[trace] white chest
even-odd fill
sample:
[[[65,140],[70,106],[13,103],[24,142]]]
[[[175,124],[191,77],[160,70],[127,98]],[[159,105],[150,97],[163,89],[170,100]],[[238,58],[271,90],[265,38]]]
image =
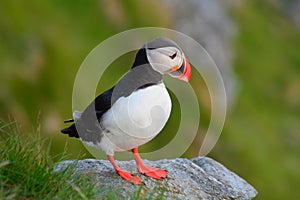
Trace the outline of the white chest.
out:
[[[170,115],[171,107],[171,100],[163,82],[161,84],[148,87],[147,88],[138,90],[127,97],[122,97],[116,101],[110,110],[104,114],[101,124],[109,132],[103,135],[106,139],[103,138],[103,142],[107,139],[109,143],[113,143],[113,145],[101,144],[101,148],[106,151],[107,150],[102,148],[111,148],[115,151],[127,150],[143,144],[147,142],[157,135],[162,129],[166,123]]]

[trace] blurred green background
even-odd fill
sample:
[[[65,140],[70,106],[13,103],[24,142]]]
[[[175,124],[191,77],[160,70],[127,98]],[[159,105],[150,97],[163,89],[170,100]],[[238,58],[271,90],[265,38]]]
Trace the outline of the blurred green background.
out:
[[[123,1],[112,0],[36,1],[9,0],[0,2],[0,118],[7,121],[15,119],[25,132],[34,132],[40,122],[43,136],[52,139],[52,156],[62,152],[67,144],[68,158],[76,158],[79,153],[85,153],[85,157],[91,157],[79,141],[60,134],[60,129],[64,127],[63,120],[71,117],[72,107],[72,88],[76,73],[87,54],[102,41],[115,34],[131,28],[153,26],[176,28],[176,22],[181,20],[172,13],[169,7],[161,1],[139,1],[135,0]],[[224,130],[216,146],[209,155],[251,183],[259,192],[257,199],[300,199],[299,187],[300,183],[300,28],[281,8],[279,3],[275,4],[271,1],[245,0],[227,8],[228,14],[237,25],[237,32],[232,42],[234,57],[232,66],[236,76],[238,89],[233,105],[229,108]],[[197,95],[201,103],[201,118],[199,134],[184,156],[189,158],[197,156],[201,142],[209,121],[210,105],[206,88],[199,74],[195,74],[190,82],[194,88],[203,91]],[[121,57],[105,72],[108,80],[103,80],[99,86],[99,93],[113,85],[129,68],[134,57],[134,52]],[[160,136],[167,144],[170,132],[176,132],[179,117],[178,104],[174,98],[174,110],[169,124]],[[156,139],[141,149],[149,151],[162,146]],[[185,6],[185,2],[180,2],[181,6]]]

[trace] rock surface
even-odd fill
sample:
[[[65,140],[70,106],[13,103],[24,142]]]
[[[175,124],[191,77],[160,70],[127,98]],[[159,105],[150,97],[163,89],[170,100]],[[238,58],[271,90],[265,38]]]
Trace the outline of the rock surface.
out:
[[[149,197],[152,199],[161,195],[165,199],[252,199],[257,195],[257,191],[244,180],[229,170],[219,163],[207,157],[198,157],[190,160],[182,158],[178,158],[173,160],[168,160],[152,161],[144,160],[145,164],[169,170],[168,178],[162,181],[156,180],[140,175],[138,176],[143,180],[144,184],[142,188],[131,184],[125,181],[117,175],[109,161],[103,160],[87,159],[78,161],[75,168],[75,172],[91,174],[93,179],[99,186],[115,192],[117,197],[128,199],[133,194],[140,189],[139,196],[142,197]],[[135,163],[132,159],[131,161],[117,161],[120,167],[135,174],[138,174]],[[58,163],[56,170],[64,169],[69,165],[75,162],[71,160]]]

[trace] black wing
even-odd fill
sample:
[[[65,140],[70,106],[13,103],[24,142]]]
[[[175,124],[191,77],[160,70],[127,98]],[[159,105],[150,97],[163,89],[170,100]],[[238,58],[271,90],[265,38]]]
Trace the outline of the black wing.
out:
[[[94,101],[86,108],[82,115],[82,117],[84,117],[86,112],[96,112],[97,119],[100,120],[102,116],[105,112],[111,108],[112,104],[111,99],[114,88],[115,87],[113,87],[96,97]]]
[[[89,104],[89,105],[84,111],[81,116],[81,120],[85,121],[87,126],[90,126],[91,129],[93,127],[89,125],[94,125],[94,123],[90,121],[94,115],[95,112],[96,114],[97,119],[99,122],[101,118],[104,113],[111,108],[111,99],[114,87],[113,87],[96,97],[94,101]],[[68,127],[61,130],[62,133],[67,134],[71,137],[74,137],[79,138],[78,131],[77,131],[74,123],[72,125]],[[71,120],[67,120],[64,122],[73,122],[75,121],[72,119]]]
[[[71,137],[79,138],[79,136],[74,123],[73,125],[72,123],[72,125],[68,127],[61,130],[62,133],[64,134],[68,134],[70,138]]]

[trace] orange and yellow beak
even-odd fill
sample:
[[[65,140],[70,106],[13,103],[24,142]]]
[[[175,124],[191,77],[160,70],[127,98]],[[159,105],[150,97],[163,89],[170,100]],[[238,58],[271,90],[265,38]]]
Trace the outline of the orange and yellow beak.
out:
[[[179,66],[176,66],[172,67],[172,69],[170,73],[170,75],[174,77],[175,78],[177,78],[184,81],[189,82],[192,73],[190,65],[188,61],[184,55],[182,64],[179,68]]]

